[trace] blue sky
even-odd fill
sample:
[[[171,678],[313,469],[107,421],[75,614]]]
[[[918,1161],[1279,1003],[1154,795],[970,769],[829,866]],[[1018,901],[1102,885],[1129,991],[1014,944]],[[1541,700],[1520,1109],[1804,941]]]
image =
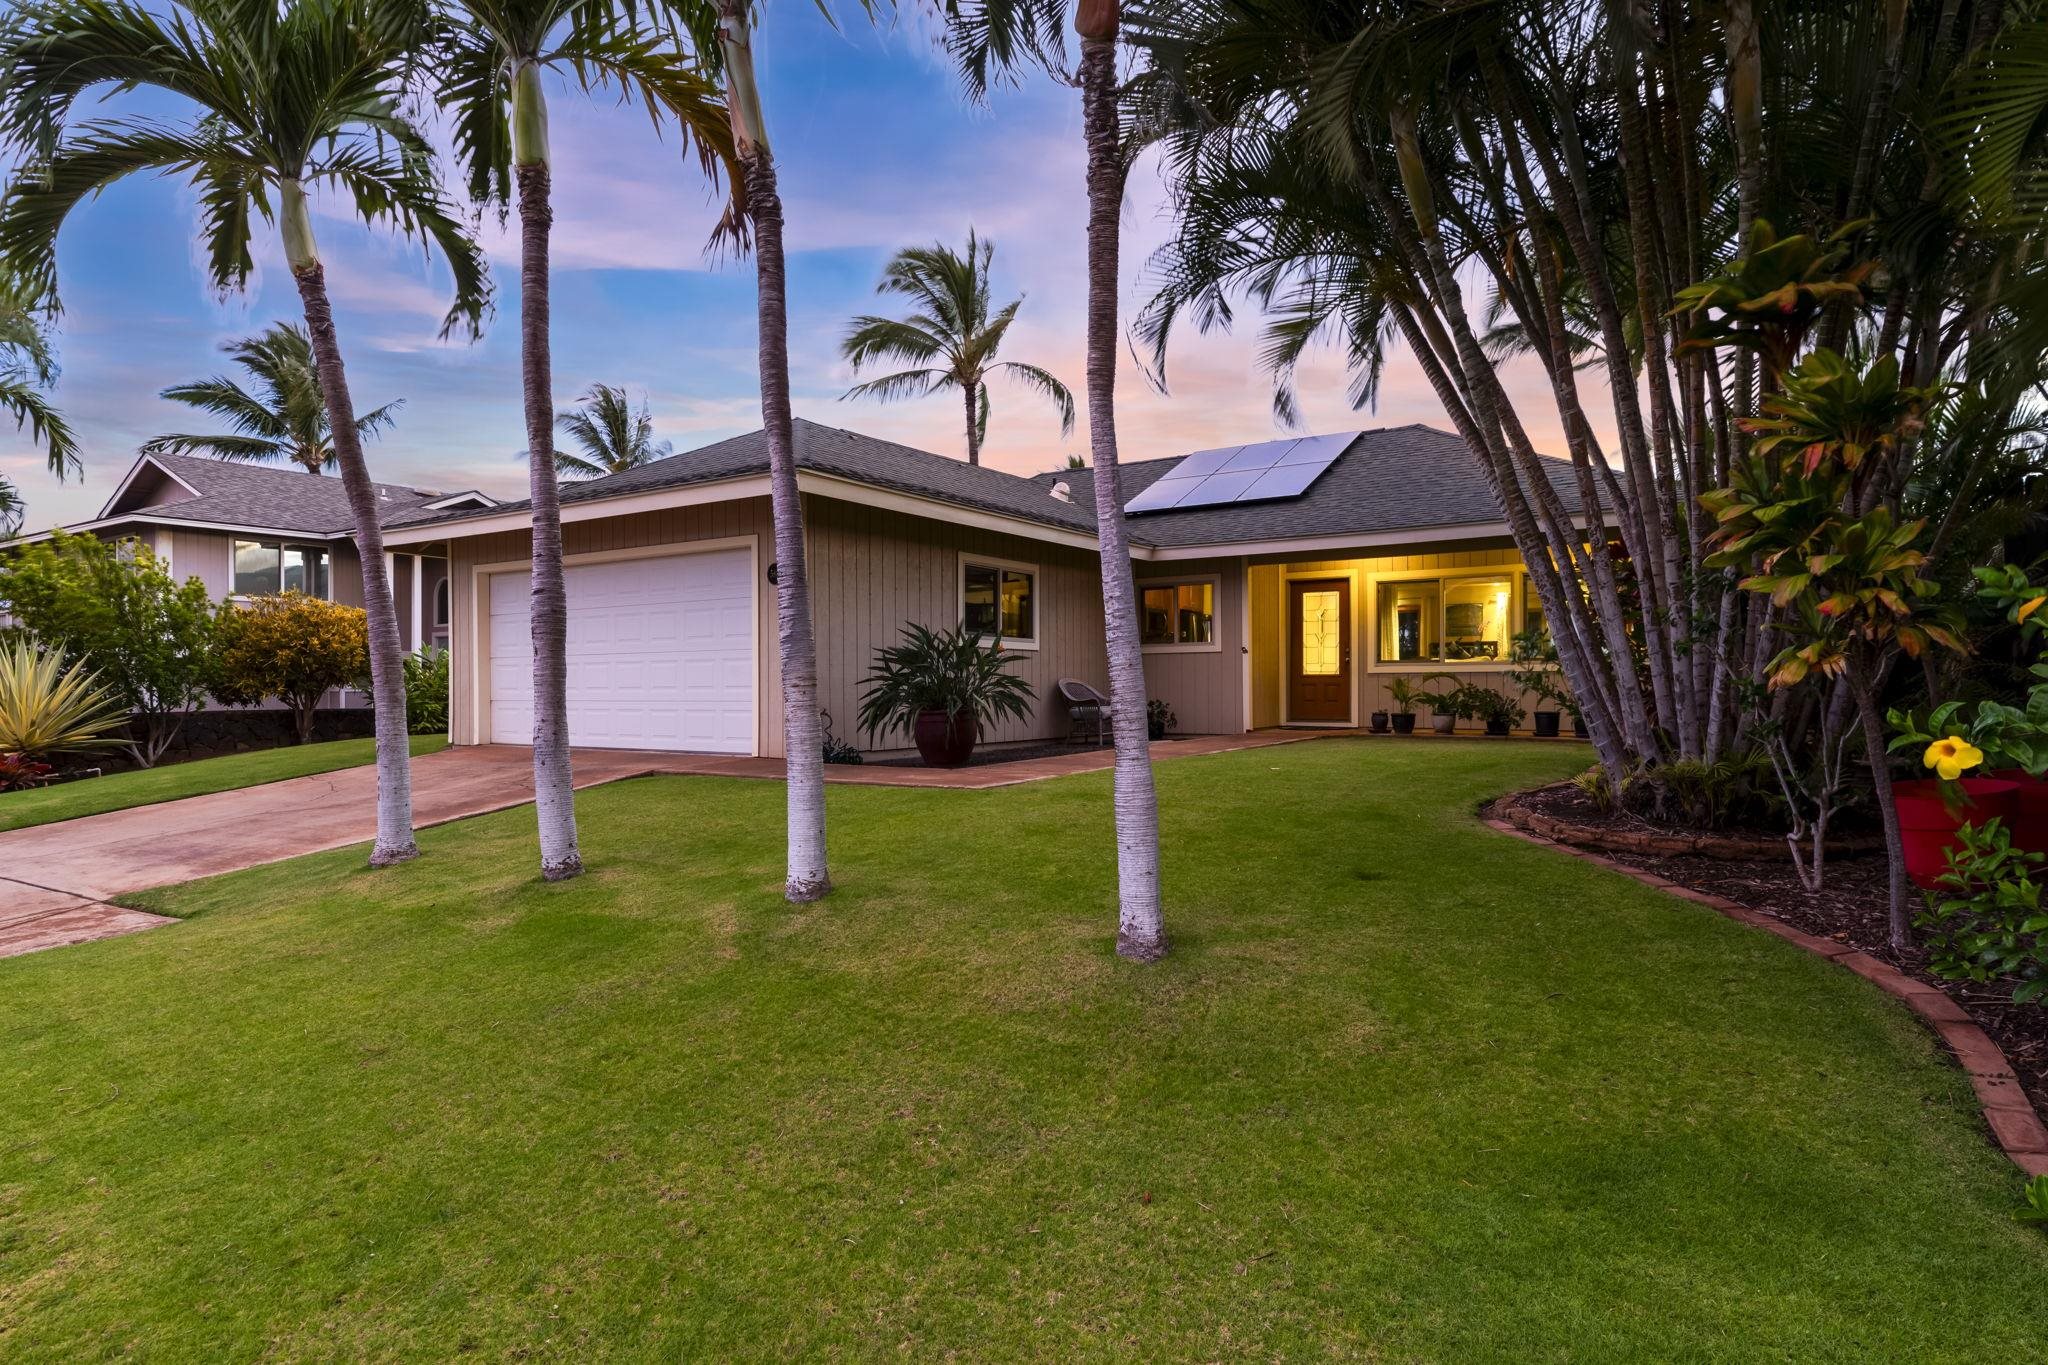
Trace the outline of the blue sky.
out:
[[[793,398],[798,415],[958,456],[963,449],[958,398],[948,395],[890,405],[838,401],[854,377],[836,352],[850,316],[876,307],[872,287],[887,256],[908,243],[963,240],[970,225],[996,241],[999,297],[1027,296],[1004,356],[1047,365],[1080,394],[1085,220],[1078,92],[1041,77],[998,93],[991,108],[970,107],[925,28],[831,30],[810,4],[777,5],[756,49],[787,210]],[[751,262],[708,261],[701,250],[717,210],[701,177],[635,108],[589,102],[565,90],[555,96],[554,371],[558,407],[598,380],[649,399],[659,434],[683,450],[759,426]],[[57,336],[64,373],[56,396],[84,438],[87,477],[59,485],[23,436],[0,429],[0,467],[27,495],[30,528],[94,515],[144,439],[167,430],[207,430],[205,416],[158,398],[160,388],[221,371],[220,343],[298,314],[297,296],[273,240],[262,241],[258,275],[245,295],[214,299],[198,264],[191,196],[171,181],[121,184],[75,214],[59,245],[66,311]],[[516,242],[493,219],[484,222],[500,302],[485,338],[475,344],[438,342],[446,276],[417,250],[329,215],[317,223],[358,409],[405,399],[396,426],[367,449],[376,478],[518,496],[525,483],[518,372]],[[1172,352],[1172,393],[1155,393],[1126,354],[1119,390],[1119,431],[1124,459],[1163,455],[1273,434],[1269,383],[1254,361],[1254,337],[1183,337]],[[1377,414],[1350,414],[1338,366],[1327,357],[1300,375],[1307,425],[1316,431],[1420,421],[1443,425],[1442,411],[1409,362],[1392,365]],[[1020,473],[1052,468],[1086,447],[1085,428],[1063,439],[1051,407],[1034,395],[997,386],[985,461]],[[1124,316],[1149,296],[1144,260],[1168,229],[1157,175],[1141,166],[1125,199]]]

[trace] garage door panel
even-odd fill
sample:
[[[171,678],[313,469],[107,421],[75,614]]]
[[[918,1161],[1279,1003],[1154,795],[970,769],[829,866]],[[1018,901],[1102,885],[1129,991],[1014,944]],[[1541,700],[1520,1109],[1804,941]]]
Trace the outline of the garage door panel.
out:
[[[754,624],[751,557],[744,549],[569,566],[568,687],[571,743],[587,746],[679,749],[750,754],[754,748]],[[532,721],[528,575],[497,574],[489,582],[491,739],[503,743],[530,743]]]

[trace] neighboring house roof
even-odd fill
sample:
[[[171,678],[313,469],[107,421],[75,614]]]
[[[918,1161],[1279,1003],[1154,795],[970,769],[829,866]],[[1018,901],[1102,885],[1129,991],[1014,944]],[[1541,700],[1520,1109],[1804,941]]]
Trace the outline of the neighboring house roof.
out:
[[[1165,550],[1190,546],[1246,544],[1353,536],[1364,538],[1441,528],[1499,526],[1503,514],[1461,438],[1421,425],[1363,431],[1303,494],[1287,499],[1135,514],[1127,518],[1133,544]],[[1091,535],[1096,527],[1092,470],[1060,470],[1024,477],[797,418],[794,427],[798,471],[839,477],[863,485]],[[762,476],[769,466],[764,432],[756,431],[614,475],[562,485],[564,507],[668,489]],[[1124,502],[1170,471],[1183,456],[1120,465]],[[405,512],[396,524],[415,527],[448,523],[450,528],[483,512]],[[1576,511],[1578,500],[1568,461],[1546,461],[1565,506]],[[521,512],[526,502],[491,507],[490,515]],[[1054,485],[1065,482],[1069,500],[1053,496]]]
[[[354,520],[341,479],[288,469],[172,454],[143,455],[123,478],[95,521],[77,524],[78,529],[124,523],[186,523],[325,538],[353,534]],[[476,492],[452,495],[395,484],[376,484],[383,525],[394,525],[407,514],[435,507],[447,512],[471,511],[495,505],[487,496]]]

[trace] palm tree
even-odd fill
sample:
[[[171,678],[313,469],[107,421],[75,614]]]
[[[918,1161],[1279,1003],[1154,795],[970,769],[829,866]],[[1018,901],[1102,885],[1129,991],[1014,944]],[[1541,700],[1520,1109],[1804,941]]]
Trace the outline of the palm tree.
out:
[[[797,481],[790,393],[782,201],[752,56],[753,7],[748,0],[717,0],[717,31],[723,63],[734,153],[739,170],[738,197],[753,235],[757,275],[758,361],[765,437],[769,452],[783,704],[787,803],[787,863],[785,897],[793,903],[811,902],[829,893],[823,774],[823,731],[819,713],[816,652],[807,582],[804,521]],[[702,12],[691,6],[680,13],[682,22],[698,28]]]
[[[197,454],[228,461],[289,462],[316,476],[338,464],[308,335],[297,323],[280,322],[258,335],[226,343],[221,349],[253,378],[253,391],[224,376],[163,389],[161,397],[221,416],[235,430],[219,434],[167,434],[148,441],[140,449],[143,454]],[[356,417],[354,425],[359,438],[391,425],[402,399]]]
[[[887,263],[877,293],[906,296],[918,309],[906,320],[860,315],[841,348],[855,369],[884,360],[920,366],[870,380],[847,391],[845,398],[873,396],[887,401],[906,396],[923,397],[949,385],[958,387],[963,395],[968,463],[977,465],[990,411],[986,377],[1001,370],[1051,399],[1060,411],[1062,437],[1072,432],[1074,399],[1063,383],[1041,367],[1019,362],[998,362],[994,359],[1022,303],[1020,297],[990,316],[990,270],[995,244],[979,239],[971,229],[964,255],[942,244],[904,249]]]
[[[1087,154],[1087,264],[1086,387],[1115,749],[1114,822],[1118,849],[1119,901],[1118,954],[1136,961],[1154,961],[1168,949],[1161,914],[1157,798],[1149,752],[1142,646],[1118,469],[1114,392],[1117,359],[1119,218],[1127,167],[1118,122],[1116,60],[1121,17],[1118,0],[1077,0],[1072,21],[1082,48],[1078,72]],[[1065,0],[946,0],[949,44],[972,96],[985,99],[992,81],[1011,77],[1025,64],[1037,64],[1064,78]]]
[[[516,192],[521,231],[521,347],[525,421],[529,451],[551,450],[554,424],[549,302],[552,159],[543,75],[550,70],[569,75],[586,91],[610,84],[644,101],[658,123],[672,119],[697,147],[708,173],[719,164],[726,121],[715,82],[659,36],[642,31],[613,6],[588,0],[444,0],[439,6],[433,70],[439,100],[454,115],[456,152],[468,168],[470,196],[481,204],[506,205]],[[566,600],[556,461],[531,458],[529,476],[532,515],[530,628],[532,633],[534,778],[543,878],[572,878],[582,870],[574,813],[567,707]]]
[[[57,368],[39,314],[29,301],[27,293],[11,282],[0,286],[0,410],[14,417],[17,429],[27,428],[32,438],[44,446],[49,469],[60,480],[82,469],[77,442],[64,417],[49,401],[44,391],[57,380]],[[20,530],[26,505],[10,480],[0,476],[0,538]]]
[[[579,478],[590,478],[620,473],[667,457],[673,452],[670,442],[654,440],[652,418],[645,401],[636,414],[623,388],[597,383],[584,393],[582,408],[557,416],[556,429],[574,440],[583,449],[580,455],[556,449],[555,463],[558,474]]]
[[[353,515],[368,621],[378,769],[378,830],[369,862],[381,866],[415,857],[402,657],[373,484],[365,464],[309,205],[309,191],[332,190],[366,224],[386,225],[440,250],[451,269],[456,297],[442,330],[478,332],[490,298],[483,256],[439,191],[429,144],[402,110],[403,62],[420,47],[414,12],[395,0],[299,0],[285,7],[238,0],[187,0],[145,8],[128,0],[53,0],[21,13],[0,50],[8,80],[0,104],[0,136],[21,156],[21,169],[0,212],[0,258],[48,297],[55,297],[55,249],[60,228],[76,205],[132,174],[178,175],[197,190],[210,279],[222,291],[246,286],[257,217],[277,227],[301,301],[340,472]],[[108,115],[108,101],[142,88],[182,96],[194,109],[181,118]],[[89,97],[96,117],[66,126],[80,97]]]

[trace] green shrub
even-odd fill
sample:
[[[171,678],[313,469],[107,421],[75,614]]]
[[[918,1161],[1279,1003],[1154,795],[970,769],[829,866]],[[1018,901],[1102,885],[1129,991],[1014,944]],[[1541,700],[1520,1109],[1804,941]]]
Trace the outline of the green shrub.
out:
[[[215,695],[227,705],[246,705],[277,697],[291,710],[299,743],[310,742],[314,712],[321,698],[331,689],[362,684],[369,672],[365,610],[291,592],[254,598],[244,607],[224,611],[220,624]]]
[[[914,622],[903,628],[901,644],[878,649],[866,682],[860,714],[861,729],[871,736],[887,736],[898,728],[909,733],[920,713],[971,714],[978,731],[1001,719],[1028,719],[1034,690],[1029,682],[1007,671],[1009,656],[1000,646],[963,626],[938,633]]]
[[[449,724],[450,652],[445,649],[428,646],[405,657],[404,665],[408,728],[412,734],[446,734]]]
[[[2048,915],[2041,907],[2041,888],[2032,873],[2043,860],[2041,854],[2014,849],[2003,823],[1995,817],[1980,825],[1966,824],[1958,830],[1958,845],[1947,852],[1947,867],[1938,880],[1940,891],[1928,895],[1929,908],[1916,921],[1927,933],[1928,969],[1943,978],[1976,982],[2013,981],[2013,1001],[2023,1004],[2048,1002]]]

